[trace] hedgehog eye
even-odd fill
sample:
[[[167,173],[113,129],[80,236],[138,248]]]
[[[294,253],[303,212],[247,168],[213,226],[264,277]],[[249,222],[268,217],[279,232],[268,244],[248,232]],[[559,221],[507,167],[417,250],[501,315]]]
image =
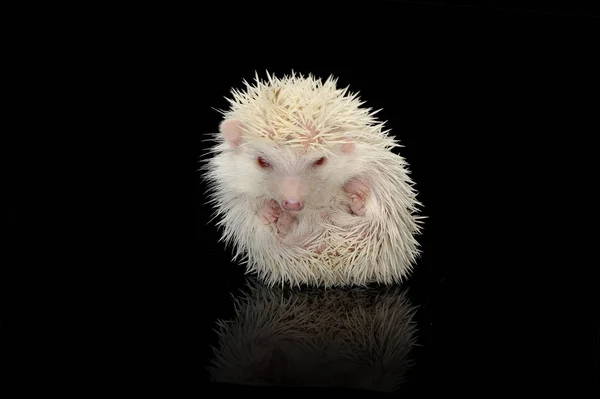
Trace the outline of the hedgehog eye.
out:
[[[319,166],[323,165],[326,161],[326,157],[322,157],[320,158],[313,163],[313,166]]]
[[[267,168],[271,166],[269,162],[268,162],[263,158],[259,156],[257,159],[257,161],[258,165],[262,168]]]

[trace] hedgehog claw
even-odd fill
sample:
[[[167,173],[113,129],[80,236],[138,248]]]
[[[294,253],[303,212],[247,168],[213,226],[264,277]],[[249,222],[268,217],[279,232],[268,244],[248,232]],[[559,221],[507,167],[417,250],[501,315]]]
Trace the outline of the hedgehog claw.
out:
[[[350,207],[353,213],[359,216],[364,216],[366,211],[365,207],[365,203],[366,199],[369,194],[370,190],[366,183],[362,179],[358,178],[354,178],[349,181],[343,186],[343,190],[347,193],[351,200]]]
[[[258,214],[261,218],[265,225],[273,224],[281,214],[281,209],[278,203],[273,200],[269,200],[264,204],[262,208],[260,208]]]
[[[366,212],[365,205],[365,201],[359,198],[352,198],[352,201],[350,207],[353,213],[358,216],[364,216]]]

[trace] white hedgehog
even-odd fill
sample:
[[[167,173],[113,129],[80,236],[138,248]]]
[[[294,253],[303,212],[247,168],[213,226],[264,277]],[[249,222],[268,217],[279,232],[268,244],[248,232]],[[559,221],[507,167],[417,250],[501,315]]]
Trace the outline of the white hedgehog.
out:
[[[384,123],[378,122],[370,108],[362,108],[357,94],[336,87],[337,78],[330,77],[324,82],[312,75],[306,76],[294,74],[277,78],[267,74],[268,79],[262,80],[256,75],[254,86],[245,81],[246,91],[232,89],[231,109],[221,112],[224,117],[218,133],[214,134],[215,145],[209,149],[207,162],[202,169],[209,188],[209,202],[216,208],[214,214],[223,233],[222,239],[234,248],[234,260],[245,262],[248,273],[254,273],[269,285],[280,284],[325,286],[362,285],[372,282],[387,284],[398,283],[408,276],[420,251],[415,236],[420,233],[419,203],[404,158],[391,151],[400,144],[383,129]]]
[[[417,326],[414,320],[416,310],[399,286],[376,288],[359,287],[324,289],[311,288],[295,289],[274,287],[270,288],[251,279],[249,286],[235,301],[235,312],[232,320],[219,320],[217,331],[219,338],[209,369],[211,379],[218,382],[249,385],[303,386],[338,387],[384,391],[393,391],[401,387],[412,364],[411,353],[417,341]]]

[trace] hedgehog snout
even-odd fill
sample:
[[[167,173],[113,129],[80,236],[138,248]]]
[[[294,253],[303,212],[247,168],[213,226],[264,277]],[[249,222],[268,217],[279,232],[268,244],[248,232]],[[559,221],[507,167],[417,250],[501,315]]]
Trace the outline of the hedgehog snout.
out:
[[[301,198],[300,190],[301,180],[298,176],[287,176],[283,181],[282,190],[282,194],[283,200],[281,204],[282,208],[288,211],[301,211],[304,207],[304,203]]]
[[[303,209],[304,207],[303,201],[300,200],[295,198],[288,198],[290,199],[286,199],[282,202],[282,206],[285,210],[290,211],[299,211]]]

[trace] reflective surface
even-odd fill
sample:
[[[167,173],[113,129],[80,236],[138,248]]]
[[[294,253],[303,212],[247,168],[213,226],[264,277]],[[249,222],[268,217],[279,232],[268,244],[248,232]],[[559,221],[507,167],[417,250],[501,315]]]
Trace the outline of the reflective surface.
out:
[[[401,287],[333,289],[328,290],[275,288],[270,289],[253,279],[248,279],[248,285],[235,299],[235,313],[231,319],[217,321],[219,338],[210,370],[210,377],[218,382],[255,385],[334,387],[363,389],[390,392],[400,388],[412,363],[411,352],[416,343],[417,326],[414,319],[415,309]]]

